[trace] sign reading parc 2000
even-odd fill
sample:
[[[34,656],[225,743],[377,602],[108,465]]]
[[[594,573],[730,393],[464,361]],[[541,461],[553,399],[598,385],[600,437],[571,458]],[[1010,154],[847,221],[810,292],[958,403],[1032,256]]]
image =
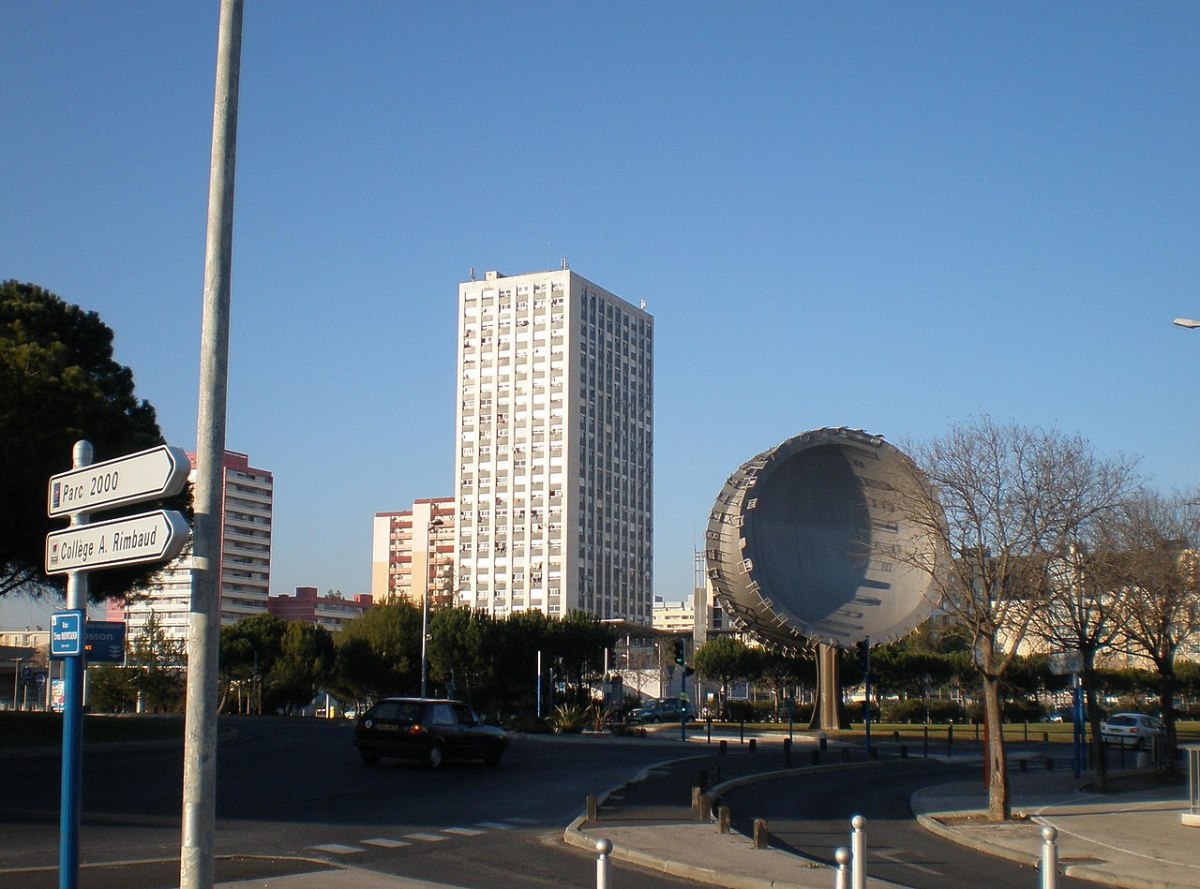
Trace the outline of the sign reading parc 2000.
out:
[[[190,471],[190,464],[186,452],[177,447],[162,445],[143,451],[51,476],[48,492],[48,516],[55,516],[109,509],[128,504],[172,496],[182,490]]]

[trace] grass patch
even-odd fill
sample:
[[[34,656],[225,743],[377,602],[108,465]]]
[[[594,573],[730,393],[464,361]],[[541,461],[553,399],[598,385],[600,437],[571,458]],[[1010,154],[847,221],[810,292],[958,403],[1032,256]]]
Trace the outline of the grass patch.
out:
[[[86,715],[83,727],[84,743],[123,742],[182,739],[184,731],[184,719],[180,716],[124,716]],[[0,711],[0,749],[17,749],[35,747],[62,747],[62,714],[38,712],[22,712]]]

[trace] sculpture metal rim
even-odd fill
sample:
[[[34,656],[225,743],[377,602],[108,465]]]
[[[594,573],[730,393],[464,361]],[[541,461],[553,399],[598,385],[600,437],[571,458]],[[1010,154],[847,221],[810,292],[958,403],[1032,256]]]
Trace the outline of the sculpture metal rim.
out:
[[[877,435],[842,427],[813,430],[793,437],[745,462],[726,482],[717,497],[706,531],[705,563],[718,600],[736,629],[747,632],[770,647],[796,653],[822,643],[847,648],[867,636],[873,643],[897,640],[924,622],[936,607],[935,573],[947,564],[941,536],[897,517],[897,502],[922,504],[923,513],[940,521],[942,516],[926,477],[904,453]],[[828,466],[840,475],[831,511],[840,512],[835,545],[845,544],[848,533],[858,535],[852,552],[830,551],[823,538],[825,529],[809,511],[808,524],[792,522],[787,510],[803,510],[804,504],[779,503],[784,494],[793,494],[798,465],[811,477],[820,478]],[[804,600],[805,591],[795,587],[804,580],[803,557],[780,551],[780,541],[789,534],[799,535],[798,544],[826,566],[835,565],[840,576],[835,590],[822,589],[823,607],[814,612]],[[784,516],[784,530],[763,523],[765,498],[774,498],[774,514]],[[812,467],[813,459],[824,461],[822,467]]]

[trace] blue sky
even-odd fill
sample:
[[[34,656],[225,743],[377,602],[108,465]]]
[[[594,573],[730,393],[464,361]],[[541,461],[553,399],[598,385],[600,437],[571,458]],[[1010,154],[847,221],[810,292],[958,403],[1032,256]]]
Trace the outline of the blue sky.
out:
[[[1176,315],[1200,316],[1200,5],[1192,3],[328,3],[249,0],[245,16],[237,160],[228,445],[276,475],[273,593],[308,584],[355,593],[369,590],[371,515],[452,491],[456,291],[472,267],[514,274],[569,265],[634,304],[645,298],[656,323],[655,590],[670,600],[686,596],[706,515],[726,476],[752,455],[808,429],[846,424],[901,441],[926,439],[980,414],[1084,435],[1101,454],[1138,456],[1143,474],[1162,490],[1194,485],[1200,453],[1200,336],[1171,326]],[[0,78],[0,276],[35,282],[102,315],[171,444],[193,448],[218,3],[0,3],[6,62]]]

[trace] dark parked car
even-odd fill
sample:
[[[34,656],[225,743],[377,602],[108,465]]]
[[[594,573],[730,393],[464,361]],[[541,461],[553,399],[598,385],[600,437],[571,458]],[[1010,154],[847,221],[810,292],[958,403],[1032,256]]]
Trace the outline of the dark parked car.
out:
[[[365,712],[357,722],[354,739],[364,763],[375,766],[382,756],[421,761],[430,768],[437,769],[447,760],[481,759],[489,765],[498,765],[508,744],[507,735],[500,728],[483,724],[468,705],[456,700],[394,697],[381,700]]]
[[[638,724],[670,722],[679,723],[682,712],[688,721],[695,720],[696,714],[690,704],[685,704],[676,698],[666,698],[653,701],[643,707],[636,708],[629,713],[628,722],[632,724]]]

